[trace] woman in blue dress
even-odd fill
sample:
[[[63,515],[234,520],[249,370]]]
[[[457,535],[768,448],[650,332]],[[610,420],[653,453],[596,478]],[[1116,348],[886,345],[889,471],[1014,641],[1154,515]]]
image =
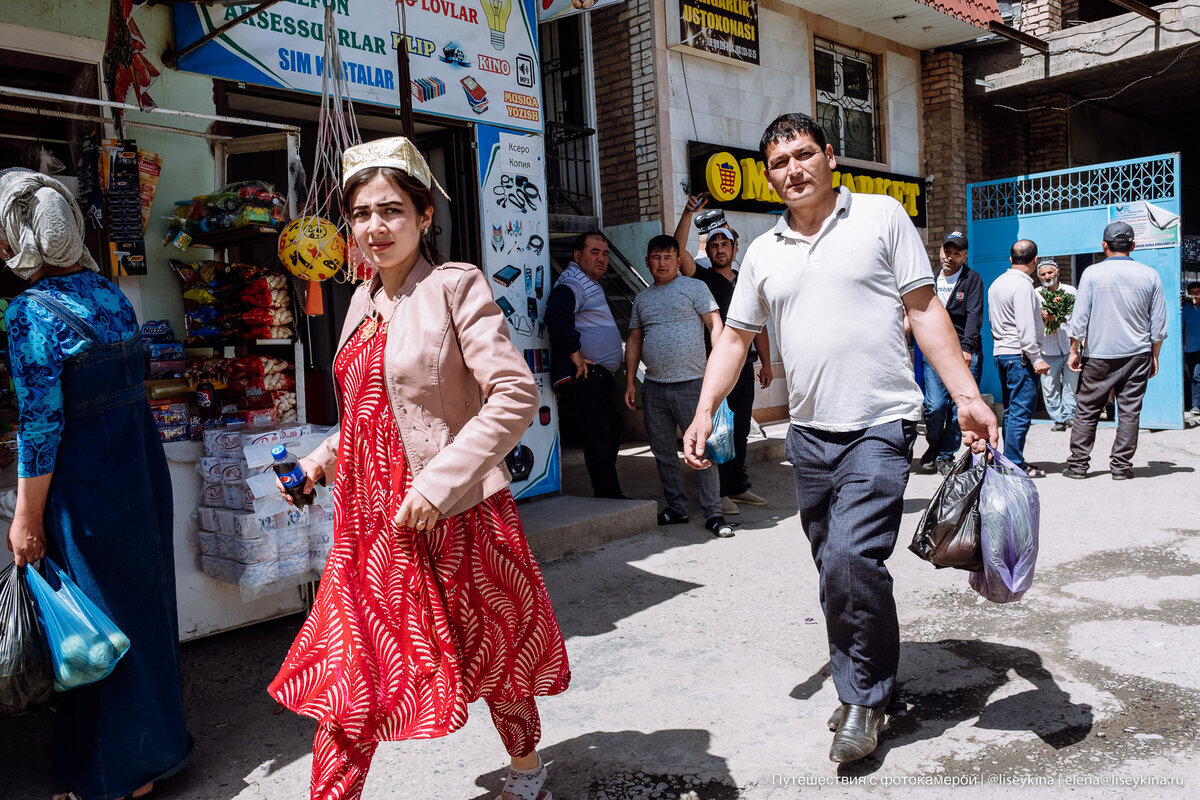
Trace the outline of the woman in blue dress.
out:
[[[29,170],[13,169],[0,172],[0,259],[33,286],[14,299],[6,313],[10,366],[18,397],[18,499],[8,543],[18,565],[48,556],[127,634],[132,647],[110,675],[100,682],[58,694],[52,762],[55,779],[66,792],[55,797],[102,800],[149,795],[155,781],[174,773],[187,761],[191,747],[182,710],[173,554],[171,489],[167,465],[143,388],[144,350],[133,309],[118,288],[100,275],[82,240],[83,215],[60,182]]]

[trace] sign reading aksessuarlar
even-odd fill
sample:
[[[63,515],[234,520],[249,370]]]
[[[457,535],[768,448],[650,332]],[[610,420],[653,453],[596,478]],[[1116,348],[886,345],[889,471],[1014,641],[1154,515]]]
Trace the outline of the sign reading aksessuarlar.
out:
[[[180,60],[181,70],[254,84],[320,93],[324,76],[340,73],[346,78],[352,100],[399,108],[401,92],[411,93],[414,112],[535,131],[543,129],[536,32],[536,0],[403,0],[404,33],[396,0],[289,0],[256,13]],[[253,8],[254,4],[208,6],[199,2],[173,5],[177,51]],[[342,64],[324,64],[325,6],[332,10]],[[408,86],[400,85],[397,69],[398,48],[407,49],[410,77]]]
[[[707,191],[712,196],[713,206],[729,210],[768,213],[778,212],[785,206],[766,179],[764,164],[756,151],[697,142],[688,142],[689,178],[692,192]],[[926,227],[925,183],[919,178],[855,167],[840,167],[832,172],[833,187],[846,186],[851,192],[890,195],[902,205],[916,227]]]

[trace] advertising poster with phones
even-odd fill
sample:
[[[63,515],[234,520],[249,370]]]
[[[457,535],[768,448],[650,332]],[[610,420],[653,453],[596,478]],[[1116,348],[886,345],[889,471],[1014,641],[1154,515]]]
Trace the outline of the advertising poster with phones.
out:
[[[256,12],[179,60],[178,69],[242,82],[321,94],[323,77],[338,67],[324,63],[326,5],[331,10],[342,62],[340,68],[347,80],[353,100],[399,108],[402,92],[411,93],[413,111],[474,122],[485,122],[539,132],[543,128],[535,4],[541,0],[405,0],[401,5],[392,0],[292,0]],[[177,51],[239,17],[250,5],[207,5],[203,3],[177,3],[173,7]],[[397,74],[397,50],[403,44],[408,49],[410,84],[402,87]]]
[[[505,458],[512,477],[511,489],[516,498],[526,498],[560,490],[559,431],[558,412],[550,380],[549,335],[543,318],[551,286],[549,258],[543,137],[479,124],[476,129],[481,181],[482,263],[495,299],[507,319],[513,343],[523,353],[538,386],[540,407],[519,445]]]

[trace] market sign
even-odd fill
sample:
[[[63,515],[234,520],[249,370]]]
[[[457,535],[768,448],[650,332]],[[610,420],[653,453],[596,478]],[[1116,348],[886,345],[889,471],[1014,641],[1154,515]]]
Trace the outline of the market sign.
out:
[[[748,64],[759,64],[758,0],[679,0],[680,14],[680,44],[705,53],[725,57]]]
[[[399,108],[403,91],[411,93],[414,112],[535,131],[543,129],[536,29],[536,4],[543,0],[404,0],[404,33],[396,0],[290,0],[254,14],[180,60],[178,69],[229,80],[320,94],[324,74],[335,75],[336,65],[324,64],[325,4],[332,8],[344,74],[353,100]],[[249,5],[210,6],[199,3],[174,4],[176,51],[253,8]],[[399,86],[396,56],[402,43],[408,51],[410,85]]]
[[[776,214],[785,206],[765,178],[765,165],[756,151],[697,142],[688,142],[689,179],[692,193],[706,191],[712,196],[712,206],[729,210]],[[926,228],[926,208],[925,185],[920,178],[855,167],[840,167],[832,172],[833,187],[844,186],[855,193],[884,194],[894,197],[907,212],[916,227]]]

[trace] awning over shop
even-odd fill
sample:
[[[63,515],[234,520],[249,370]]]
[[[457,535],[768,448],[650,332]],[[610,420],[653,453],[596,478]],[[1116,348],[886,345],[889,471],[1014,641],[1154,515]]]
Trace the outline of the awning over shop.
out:
[[[973,40],[989,34],[989,24],[1002,22],[997,0],[878,0],[868,3],[839,0],[787,0],[805,10],[884,38],[922,50],[946,46]]]

